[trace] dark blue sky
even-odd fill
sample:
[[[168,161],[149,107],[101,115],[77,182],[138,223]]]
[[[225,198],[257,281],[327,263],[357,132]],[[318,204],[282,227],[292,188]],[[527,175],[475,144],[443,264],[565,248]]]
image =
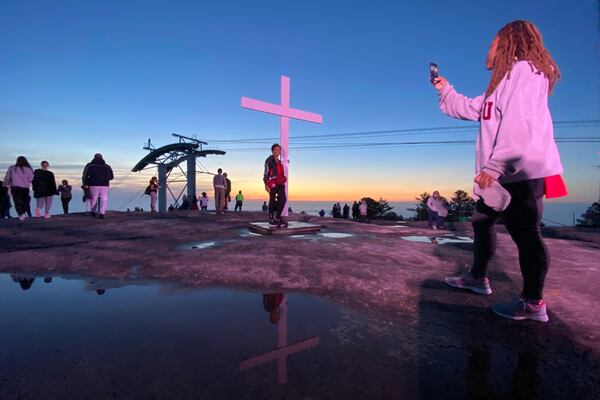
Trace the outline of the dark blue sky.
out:
[[[269,147],[262,144],[234,146],[215,140],[279,136],[277,119],[239,108],[241,95],[277,102],[280,74],[291,76],[292,106],[324,114],[324,126],[292,122],[292,147],[296,135],[460,125],[439,113],[436,97],[427,80],[427,63],[437,61],[441,73],[462,93],[474,97],[484,90],[490,77],[483,64],[490,41],[504,24],[518,17],[536,22],[563,75],[550,102],[554,120],[600,120],[598,1],[430,1],[426,2],[240,1],[100,1],[3,1],[0,10],[0,171],[22,153],[36,163],[45,158],[70,176],[98,150],[123,172],[145,154],[140,145],[150,136],[157,145],[168,143],[171,131],[198,136],[223,149]],[[352,198],[357,185],[369,195],[400,199],[436,186],[446,191],[469,187],[473,171],[473,145],[300,151],[290,154],[299,196],[329,199],[351,187]],[[560,148],[575,201],[595,199],[599,144],[563,144]],[[223,158],[205,160],[209,170],[222,166],[251,192],[260,186],[261,165],[268,151],[230,152]],[[474,138],[472,131],[452,134],[346,138],[341,143],[385,141],[441,140]],[[597,124],[590,128],[556,128],[556,136],[600,136]],[[316,183],[324,177],[319,162],[328,159],[327,179],[335,183],[324,190]],[[312,140],[311,144],[336,142]]]

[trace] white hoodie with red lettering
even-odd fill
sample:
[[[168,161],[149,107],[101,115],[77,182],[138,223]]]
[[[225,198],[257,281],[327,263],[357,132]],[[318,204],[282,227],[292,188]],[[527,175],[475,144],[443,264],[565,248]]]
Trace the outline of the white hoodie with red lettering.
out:
[[[480,121],[480,127],[476,145],[476,173],[483,171],[495,178],[501,183],[507,183],[547,177],[561,174],[563,170],[558,150],[554,139],[552,119],[548,107],[549,83],[544,74],[527,61],[519,61],[514,64],[511,70],[498,85],[492,94],[486,98],[482,95],[473,99],[468,98],[456,92],[452,86],[448,83],[439,90],[440,106],[443,113],[455,118],[465,120]]]

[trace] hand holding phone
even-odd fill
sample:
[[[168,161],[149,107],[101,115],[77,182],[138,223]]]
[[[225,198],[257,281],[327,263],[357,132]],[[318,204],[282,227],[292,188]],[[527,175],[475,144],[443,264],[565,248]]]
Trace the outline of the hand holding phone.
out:
[[[433,84],[436,78],[437,79],[439,75],[439,72],[437,64],[433,63],[430,63],[429,74],[429,78],[431,83]]]

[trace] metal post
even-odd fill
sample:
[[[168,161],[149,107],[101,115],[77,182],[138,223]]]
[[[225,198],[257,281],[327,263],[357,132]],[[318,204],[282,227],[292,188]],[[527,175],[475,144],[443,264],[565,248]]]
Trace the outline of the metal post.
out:
[[[192,197],[196,195],[196,155],[190,152],[187,158],[187,197],[191,202]]]
[[[166,212],[167,210],[167,167],[165,164],[157,164],[158,174],[158,182],[159,186],[158,193],[158,212]]]

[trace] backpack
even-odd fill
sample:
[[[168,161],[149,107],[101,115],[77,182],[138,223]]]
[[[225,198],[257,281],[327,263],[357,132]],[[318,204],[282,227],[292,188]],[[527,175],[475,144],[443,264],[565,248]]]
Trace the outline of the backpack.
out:
[[[151,193],[151,187],[152,186],[148,185],[145,190],[144,193],[144,195],[150,195]]]

